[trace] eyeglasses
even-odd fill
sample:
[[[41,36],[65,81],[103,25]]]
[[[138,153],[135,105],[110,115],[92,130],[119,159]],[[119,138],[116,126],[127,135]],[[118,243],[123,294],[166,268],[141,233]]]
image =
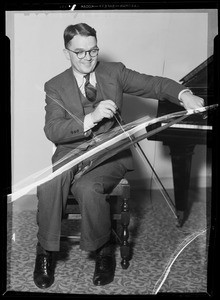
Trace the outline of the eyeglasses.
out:
[[[100,48],[96,48],[86,51],[74,51],[67,48],[66,49],[76,54],[78,58],[78,59],[82,59],[85,58],[87,53],[90,53],[88,54],[92,57],[96,57],[98,55],[99,49]]]

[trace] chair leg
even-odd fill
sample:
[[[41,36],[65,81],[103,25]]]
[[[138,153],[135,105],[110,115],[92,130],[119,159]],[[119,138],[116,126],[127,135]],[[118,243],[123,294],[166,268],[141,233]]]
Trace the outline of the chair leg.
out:
[[[121,259],[122,257],[121,265],[123,269],[127,269],[129,267],[129,263],[130,247],[128,240],[129,236],[128,226],[130,221],[130,213],[129,209],[128,200],[127,198],[123,198],[121,214],[121,218],[122,234],[122,239],[121,237],[122,242],[120,247]]]

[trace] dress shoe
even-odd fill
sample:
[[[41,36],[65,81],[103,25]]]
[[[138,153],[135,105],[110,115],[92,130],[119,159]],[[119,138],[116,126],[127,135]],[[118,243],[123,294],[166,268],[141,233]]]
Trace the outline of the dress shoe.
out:
[[[45,251],[45,253],[38,253],[36,257],[34,273],[34,281],[37,287],[44,289],[49,287],[53,284],[54,280],[54,269],[53,256],[53,252]]]
[[[111,251],[108,251],[109,247],[107,249],[106,246],[103,250],[97,253],[96,258],[95,273],[94,271],[93,281],[94,285],[99,286],[105,285],[108,284],[113,281],[114,277],[115,270],[116,264],[115,257]]]

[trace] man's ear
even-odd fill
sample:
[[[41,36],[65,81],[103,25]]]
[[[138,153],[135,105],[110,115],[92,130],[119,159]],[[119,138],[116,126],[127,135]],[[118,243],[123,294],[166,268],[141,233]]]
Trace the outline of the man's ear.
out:
[[[63,49],[64,54],[67,60],[70,60],[70,55],[68,50],[67,49]]]

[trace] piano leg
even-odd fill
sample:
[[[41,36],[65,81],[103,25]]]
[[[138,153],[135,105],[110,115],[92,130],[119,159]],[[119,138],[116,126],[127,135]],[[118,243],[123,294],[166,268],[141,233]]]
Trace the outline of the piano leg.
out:
[[[183,225],[187,214],[188,204],[188,195],[190,183],[191,164],[193,152],[195,146],[194,144],[180,143],[167,143],[170,149],[170,153],[171,157],[173,174],[174,192],[175,203],[176,207],[176,213],[178,218],[177,225],[179,228]]]

